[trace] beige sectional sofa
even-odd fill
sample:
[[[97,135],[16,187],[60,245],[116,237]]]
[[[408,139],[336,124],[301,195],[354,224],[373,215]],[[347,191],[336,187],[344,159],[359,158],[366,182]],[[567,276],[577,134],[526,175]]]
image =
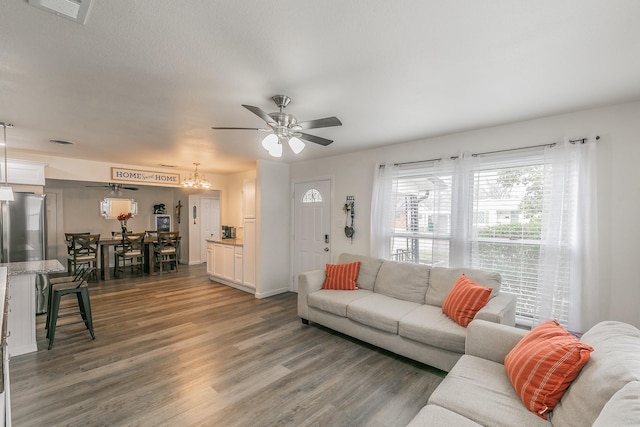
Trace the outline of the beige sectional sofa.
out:
[[[472,269],[441,268],[415,264],[403,263],[350,254],[341,254],[338,263],[342,264],[361,261],[360,269],[357,280],[358,289],[348,291],[322,289],[325,278],[325,270],[316,270],[299,274],[298,313],[304,323],[312,321],[374,345],[448,372],[465,352],[466,328],[459,325],[442,312],[442,304],[462,272],[475,282],[493,289],[489,303],[477,313],[475,318],[508,325],[515,325],[515,296],[500,292],[501,278],[499,274]]]
[[[430,397],[427,404],[411,422],[409,427],[515,426],[519,427],[534,426],[558,427],[581,426],[607,427],[640,426],[640,330],[631,325],[620,322],[607,321],[597,324],[583,335],[581,340],[594,348],[590,358],[577,377],[571,384],[547,421],[526,409],[509,380],[503,363],[505,356],[528,331],[480,320],[473,320],[467,329],[466,353],[457,363]]]

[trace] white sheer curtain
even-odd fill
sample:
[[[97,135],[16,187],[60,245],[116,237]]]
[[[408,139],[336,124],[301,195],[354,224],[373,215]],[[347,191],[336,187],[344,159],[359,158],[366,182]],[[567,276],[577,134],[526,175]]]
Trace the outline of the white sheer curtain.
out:
[[[466,267],[470,266],[471,251],[470,253],[471,233],[472,205],[470,203],[474,186],[473,177],[473,168],[478,162],[477,158],[467,154],[464,154],[458,157],[447,160],[443,160],[439,166],[441,168],[447,168],[451,170],[453,175],[452,209],[451,230],[451,245],[449,267]]]
[[[551,318],[558,318],[561,311],[568,311],[568,329],[578,331],[584,331],[599,321],[599,289],[596,174],[595,160],[596,142],[574,143],[566,142],[545,150],[541,250],[540,255],[538,292],[534,320],[534,325]]]
[[[390,244],[393,216],[392,204],[394,191],[393,187],[394,183],[393,179],[396,168],[391,162],[384,164],[376,164],[373,187],[370,226],[370,256],[389,260]]]

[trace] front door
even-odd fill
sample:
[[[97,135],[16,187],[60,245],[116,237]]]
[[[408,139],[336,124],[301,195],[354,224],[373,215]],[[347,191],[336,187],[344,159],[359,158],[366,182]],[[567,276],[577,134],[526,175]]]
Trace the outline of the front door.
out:
[[[295,183],[294,188],[294,277],[294,291],[298,290],[298,273],[316,269],[324,269],[326,264],[330,262],[331,258],[330,214],[331,210],[331,180],[322,180],[313,182]]]

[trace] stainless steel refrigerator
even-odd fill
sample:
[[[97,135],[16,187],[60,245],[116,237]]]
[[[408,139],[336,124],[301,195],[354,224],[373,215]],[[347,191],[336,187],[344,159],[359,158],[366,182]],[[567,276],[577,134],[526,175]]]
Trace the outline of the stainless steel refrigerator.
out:
[[[2,262],[36,261],[45,259],[46,239],[46,217],[45,196],[28,193],[21,193],[15,192],[14,201],[2,203]]]
[[[10,202],[2,202],[2,212],[0,220],[0,225],[2,233],[2,240],[0,241],[2,258],[1,262],[5,263],[10,262],[35,261],[46,259],[46,213],[45,196],[28,193],[15,192],[14,196],[15,200]],[[36,284],[36,313],[42,313],[46,311],[46,291],[47,281],[45,277],[38,277]]]

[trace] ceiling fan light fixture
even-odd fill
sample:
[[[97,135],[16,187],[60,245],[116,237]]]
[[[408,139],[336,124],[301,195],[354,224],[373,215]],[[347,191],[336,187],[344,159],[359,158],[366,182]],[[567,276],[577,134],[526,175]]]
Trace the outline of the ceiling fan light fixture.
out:
[[[272,151],[275,147],[279,143],[278,136],[274,134],[268,134],[262,141],[262,145],[264,149],[268,151]]]
[[[282,144],[278,141],[272,148],[269,152],[270,155],[278,158],[282,156],[283,148],[282,149]]]
[[[294,136],[289,139],[288,143],[291,149],[295,154],[299,154],[305,147],[305,143],[300,139]]]

